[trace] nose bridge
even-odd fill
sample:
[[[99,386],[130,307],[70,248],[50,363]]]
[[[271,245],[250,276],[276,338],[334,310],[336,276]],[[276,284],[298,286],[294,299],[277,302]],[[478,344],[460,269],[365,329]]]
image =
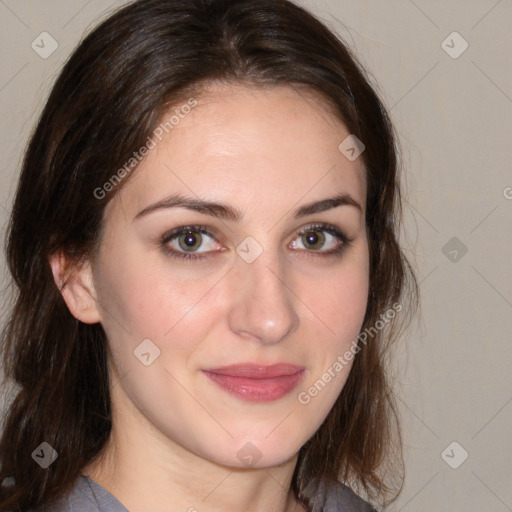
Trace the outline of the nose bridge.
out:
[[[235,295],[229,317],[230,326],[232,331],[244,337],[250,336],[265,344],[277,343],[296,329],[299,321],[294,305],[293,295],[288,282],[289,273],[285,264],[275,249],[266,248],[253,260],[245,257],[244,249],[251,251],[257,249],[251,240],[239,244],[239,256],[235,262],[234,285]]]

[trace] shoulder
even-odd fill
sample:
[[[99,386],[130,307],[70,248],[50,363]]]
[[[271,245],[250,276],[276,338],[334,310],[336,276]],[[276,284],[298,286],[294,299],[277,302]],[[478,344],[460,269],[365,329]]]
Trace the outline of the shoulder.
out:
[[[112,495],[97,483],[87,477],[80,475],[71,491],[51,506],[43,506],[36,509],[32,509],[26,512],[124,512],[128,512],[126,508]]]
[[[326,498],[324,510],[326,512],[378,512],[371,505],[360,497],[345,484],[338,482],[331,482],[328,486],[326,492]]]

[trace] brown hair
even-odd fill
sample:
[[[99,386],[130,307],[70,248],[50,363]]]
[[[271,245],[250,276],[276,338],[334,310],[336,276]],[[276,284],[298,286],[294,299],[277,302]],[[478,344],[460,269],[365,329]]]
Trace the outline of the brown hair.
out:
[[[398,145],[390,119],[361,65],[340,38],[304,9],[286,0],[138,0],[120,9],[88,35],[69,58],[54,86],[27,147],[10,220],[6,248],[7,262],[15,284],[12,307],[1,337],[5,375],[19,387],[9,407],[0,444],[0,482],[9,476],[11,485],[0,486],[0,509],[7,511],[47,505],[69,491],[82,469],[102,452],[111,430],[111,411],[107,362],[107,340],[101,324],[83,324],[71,315],[53,278],[48,257],[61,249],[74,263],[90,258],[97,248],[105,205],[113,196],[113,192],[98,200],[95,193],[143,145],[169,107],[215,80],[262,86],[286,85],[308,88],[323,97],[352,134],[365,143],[363,157],[367,175],[366,217],[370,252],[370,289],[363,329],[374,327],[385,312],[405,297],[404,312],[373,334],[356,356],[346,384],[324,423],[301,449],[291,485],[297,498],[310,510],[321,510],[318,485],[341,480],[371,500],[386,503],[390,493],[394,500],[401,490],[403,470],[400,433],[396,405],[389,384],[386,357],[406,318],[405,312],[417,304],[417,286],[414,274],[397,241],[401,216]],[[33,461],[31,453],[44,441],[58,452],[58,458],[46,471]],[[116,191],[130,178],[126,177]]]

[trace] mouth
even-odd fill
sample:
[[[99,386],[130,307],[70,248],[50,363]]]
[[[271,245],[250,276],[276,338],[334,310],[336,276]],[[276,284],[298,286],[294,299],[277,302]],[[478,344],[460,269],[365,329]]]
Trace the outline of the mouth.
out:
[[[202,371],[206,376],[228,393],[246,401],[255,402],[269,402],[277,400],[291,392],[303,378],[305,371],[305,367],[282,363],[272,365],[240,364],[216,368]]]

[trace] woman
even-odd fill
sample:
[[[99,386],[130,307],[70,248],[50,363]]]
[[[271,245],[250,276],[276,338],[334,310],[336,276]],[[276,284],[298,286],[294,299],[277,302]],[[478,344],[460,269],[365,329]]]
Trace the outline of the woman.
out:
[[[400,204],[396,142],[388,116],[359,64],[340,40],[309,13],[286,0],[136,0],[98,26],[76,49],[58,78],[27,148],[8,231],[7,260],[17,288],[16,301],[3,333],[5,374],[20,386],[8,412],[0,445],[1,510],[202,511],[360,511],[386,504],[399,493],[402,476],[400,433],[385,367],[386,353],[416,298],[415,278],[397,242]]]

